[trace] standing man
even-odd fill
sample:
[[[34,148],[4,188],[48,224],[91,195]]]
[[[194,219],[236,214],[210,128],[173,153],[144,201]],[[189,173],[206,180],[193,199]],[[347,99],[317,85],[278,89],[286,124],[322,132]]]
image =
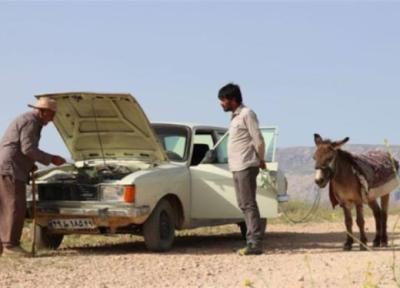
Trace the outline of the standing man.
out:
[[[0,143],[0,247],[0,256],[2,249],[4,255],[24,256],[29,254],[20,247],[20,240],[22,232],[26,210],[26,185],[29,181],[29,173],[34,170],[36,161],[46,165],[53,164],[58,166],[65,163],[65,159],[57,155],[52,155],[41,151],[38,147],[42,127],[46,125],[53,120],[57,109],[56,101],[47,97],[40,97],[35,105],[27,105],[34,110],[25,113],[16,118],[10,125],[6,131]]]
[[[232,171],[237,200],[239,206],[243,213],[247,229],[246,241],[247,245],[238,251],[239,255],[256,255],[262,253],[262,240],[263,234],[259,210],[256,200],[256,189],[257,191],[256,179],[260,168],[265,170],[266,166],[264,159],[265,149],[264,140],[260,130],[256,114],[250,109],[242,104],[242,97],[240,87],[235,84],[229,83],[219,90],[218,98],[225,112],[231,111],[232,115],[229,129],[228,152],[228,161],[230,170]]]

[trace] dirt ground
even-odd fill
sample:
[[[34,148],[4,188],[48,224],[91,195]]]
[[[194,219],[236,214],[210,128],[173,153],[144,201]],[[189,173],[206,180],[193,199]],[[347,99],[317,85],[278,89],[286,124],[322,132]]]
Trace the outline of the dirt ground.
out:
[[[359,251],[359,246],[355,245],[352,252],[344,252],[341,247],[345,237],[343,223],[310,223],[295,225],[273,224],[268,226],[264,244],[265,251],[264,255],[242,257],[235,254],[234,250],[242,246],[243,242],[236,227],[232,225],[224,230],[210,230],[206,233],[202,230],[184,233],[177,237],[174,247],[170,252],[159,254],[147,252],[141,238],[131,238],[125,237],[123,241],[116,241],[92,244],[63,244],[58,251],[40,251],[37,258],[12,259],[0,256],[0,287],[75,287],[224,287],[400,287],[394,275],[400,278],[400,228],[389,234],[394,241],[389,248],[382,248],[371,251]],[[373,221],[369,218],[367,222],[368,239],[372,242],[374,227]],[[389,226],[391,232],[396,216],[391,215]]]

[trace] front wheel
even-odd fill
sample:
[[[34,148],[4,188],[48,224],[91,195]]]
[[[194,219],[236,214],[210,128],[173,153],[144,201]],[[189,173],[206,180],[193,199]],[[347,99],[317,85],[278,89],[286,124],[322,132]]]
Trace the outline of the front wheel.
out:
[[[247,228],[246,224],[243,220],[242,222],[237,223],[240,229],[241,234],[243,239],[246,240]],[[264,234],[267,227],[267,219],[265,218],[261,218],[261,229],[263,234]]]
[[[163,199],[157,205],[150,216],[146,221],[143,226],[143,234],[146,246],[148,250],[158,252],[163,252],[169,250],[172,246],[174,240],[175,234],[175,214],[170,204],[167,200]]]
[[[47,227],[42,227],[38,225],[35,225],[36,239],[36,247],[39,249],[44,248],[42,249],[47,249],[56,250],[61,244],[64,237],[64,235],[62,234],[50,234]]]

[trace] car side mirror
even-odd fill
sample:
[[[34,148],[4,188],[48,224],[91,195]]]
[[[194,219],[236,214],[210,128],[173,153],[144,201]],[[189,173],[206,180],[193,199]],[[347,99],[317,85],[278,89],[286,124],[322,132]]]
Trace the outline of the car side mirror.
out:
[[[205,155],[202,161],[200,162],[203,164],[209,164],[216,163],[217,161],[217,154],[215,150],[208,150]]]

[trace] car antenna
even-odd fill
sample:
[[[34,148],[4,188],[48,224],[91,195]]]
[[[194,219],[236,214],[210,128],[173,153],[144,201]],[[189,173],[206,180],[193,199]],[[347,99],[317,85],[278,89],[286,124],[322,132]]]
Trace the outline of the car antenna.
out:
[[[102,142],[100,135],[99,129],[98,126],[96,111],[93,104],[94,98],[92,98],[91,104],[93,113],[94,115],[96,130],[96,135],[97,133],[99,143],[104,166],[106,167],[106,163],[104,153]]]

